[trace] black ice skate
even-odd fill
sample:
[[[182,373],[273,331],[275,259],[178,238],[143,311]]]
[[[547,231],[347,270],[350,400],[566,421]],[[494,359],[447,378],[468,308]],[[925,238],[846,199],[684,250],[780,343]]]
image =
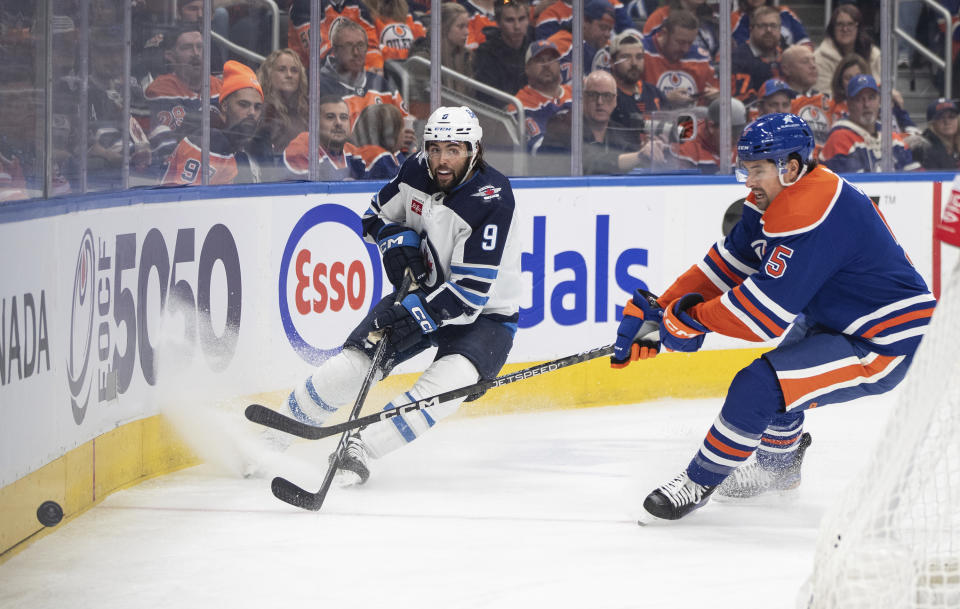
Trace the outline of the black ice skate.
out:
[[[365,483],[369,477],[369,469],[367,465],[367,455],[365,447],[359,435],[350,435],[339,459],[337,476],[341,478],[340,484],[345,486]],[[332,466],[337,453],[332,453],[329,458],[329,462]]]
[[[656,518],[668,520],[677,520],[707,503],[711,495],[716,487],[704,486],[691,481],[685,470],[672,480],[653,491],[645,499],[643,506],[647,513]],[[640,524],[645,524],[641,520]]]
[[[779,469],[766,469],[760,466],[757,461],[738,468],[717,487],[717,495],[726,498],[744,499],[754,497],[767,492],[791,490],[799,486],[801,482],[801,467],[805,452],[811,443],[811,437],[809,433],[802,433],[793,461],[789,466]]]

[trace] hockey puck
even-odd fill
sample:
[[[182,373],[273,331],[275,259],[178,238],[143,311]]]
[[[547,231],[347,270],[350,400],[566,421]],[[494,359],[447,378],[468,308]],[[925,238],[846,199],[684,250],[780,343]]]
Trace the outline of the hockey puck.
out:
[[[42,503],[37,510],[37,518],[40,523],[47,527],[52,527],[57,525],[63,518],[63,511],[61,506],[54,501],[49,500]]]

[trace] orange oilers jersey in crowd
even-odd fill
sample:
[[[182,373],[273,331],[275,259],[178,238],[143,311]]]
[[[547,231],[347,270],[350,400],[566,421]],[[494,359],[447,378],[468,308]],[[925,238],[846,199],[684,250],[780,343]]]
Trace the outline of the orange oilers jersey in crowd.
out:
[[[457,0],[467,11],[469,16],[469,32],[466,46],[470,49],[475,49],[486,40],[483,29],[487,27],[498,27],[494,19],[494,14],[492,11],[488,13],[483,8],[476,5],[470,0]]]
[[[847,119],[841,119],[834,124],[819,155],[819,160],[832,170],[839,173],[881,172],[881,159],[882,159],[880,125],[877,121],[876,134],[872,135],[860,126]],[[911,171],[920,169],[920,164],[915,161],[901,133],[893,130],[892,137],[893,171]]]
[[[202,108],[201,100],[198,92],[192,90],[173,73],[167,73],[159,76],[149,85],[144,93],[151,117],[150,130],[152,131],[160,127],[166,127],[174,131],[182,125],[188,113],[194,113],[199,116]],[[212,107],[216,108],[219,102],[219,94],[222,83],[219,78],[211,76],[210,83],[210,102]]]
[[[162,185],[184,185],[201,184],[202,180],[200,175],[202,150],[199,145],[192,142],[188,136],[181,140],[172,154],[168,158],[167,165],[161,180]],[[208,184],[212,185],[227,184],[233,183],[238,174],[236,159],[232,152],[228,152],[229,146],[226,139],[219,130],[210,130],[210,136],[209,173]]]
[[[557,0],[541,12],[534,22],[535,31],[534,38],[538,40],[545,40],[563,28],[572,32],[572,5],[563,0]],[[636,27],[627,13],[626,6],[619,0],[608,0],[614,10],[615,32],[620,33],[626,29]]]
[[[645,51],[644,74],[642,80],[656,86],[662,93],[666,94],[673,90],[680,89],[697,98],[697,105],[705,105],[702,95],[707,87],[717,88],[719,86],[717,77],[710,63],[709,53],[696,45],[692,45],[686,56],[675,62],[670,61],[662,55],[656,34],[642,38]]]
[[[699,122],[696,138],[681,142],[671,144],[670,153],[680,164],[695,168],[702,174],[715,174],[719,169],[719,152],[714,144],[706,134],[703,121]],[[733,163],[736,158],[736,150],[735,145],[731,151]]]
[[[321,71],[321,77],[318,84],[318,92],[321,97],[325,95],[335,95],[341,97],[348,106],[350,113],[351,132],[360,114],[365,107],[372,104],[390,104],[399,108],[405,117],[408,113],[401,95],[388,80],[379,74],[365,71],[358,86],[350,86],[339,81],[327,62]]]
[[[808,322],[849,336],[869,350],[886,356],[912,353],[923,334],[936,302],[873,202],[864,193],[821,165],[795,183],[781,192],[764,212],[757,208],[752,192],[747,198],[742,218],[726,238],[713,245],[703,260],[682,275],[658,300],[665,306],[686,293],[699,292],[707,301],[690,308],[690,314],[712,331],[751,341],[768,341],[781,335],[801,312]]]
[[[389,179],[395,176],[400,166],[395,156],[381,147],[373,145],[358,147],[347,142],[340,154],[333,154],[321,145],[318,149],[320,181],[335,181],[369,179]],[[309,134],[305,131],[294,138],[284,151],[283,158],[285,166],[293,179],[307,179],[309,175]]]
[[[329,36],[331,27],[338,19],[346,18],[362,26],[368,37],[368,47],[365,68],[377,72],[383,72],[383,56],[380,50],[378,35],[373,18],[366,5],[358,0],[344,0],[338,4],[328,0],[321,0],[321,12],[319,36],[319,58],[324,58],[332,48]],[[292,0],[288,31],[288,46],[299,55],[304,66],[309,66],[310,0]]]
[[[832,121],[830,115],[832,104],[829,95],[814,90],[810,90],[795,97],[791,102],[791,113],[798,115],[808,124],[813,132],[818,151],[826,141]]]
[[[388,21],[378,17],[375,22],[379,48],[384,60],[404,60],[408,58],[411,46],[416,39],[425,37],[426,32],[423,26],[415,21],[407,14],[405,22]]]
[[[560,55],[559,61],[561,69],[561,83],[566,84],[571,82],[573,75],[572,65],[573,57],[573,38],[572,33],[566,30],[561,30],[549,37],[548,41],[556,45]],[[598,50],[593,48],[588,42],[583,42],[584,76],[596,70],[611,70],[611,56],[609,46]]]
[[[528,85],[515,94],[524,107],[528,150],[533,151],[537,149],[542,141],[547,123],[552,117],[562,112],[568,112],[572,107],[572,89],[570,85],[561,85],[560,95],[550,98]],[[507,112],[514,114],[518,109],[511,103],[507,108]]]

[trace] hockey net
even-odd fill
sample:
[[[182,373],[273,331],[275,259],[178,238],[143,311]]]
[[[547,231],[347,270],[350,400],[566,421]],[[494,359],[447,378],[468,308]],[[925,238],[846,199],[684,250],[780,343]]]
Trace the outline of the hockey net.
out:
[[[814,562],[814,570],[796,604],[811,609],[936,609],[960,607],[960,346],[956,330],[960,322],[960,262],[943,285],[942,293],[925,337],[918,350],[878,447],[865,472],[842,494],[822,522]]]

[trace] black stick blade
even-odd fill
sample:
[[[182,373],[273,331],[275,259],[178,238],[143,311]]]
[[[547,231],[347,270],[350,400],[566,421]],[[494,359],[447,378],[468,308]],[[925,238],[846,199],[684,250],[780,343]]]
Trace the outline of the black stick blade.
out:
[[[312,511],[318,511],[321,507],[325,498],[329,485],[326,486],[316,493],[312,493],[294,484],[285,478],[280,477],[276,477],[272,480],[271,489],[275,497],[293,506]]]

